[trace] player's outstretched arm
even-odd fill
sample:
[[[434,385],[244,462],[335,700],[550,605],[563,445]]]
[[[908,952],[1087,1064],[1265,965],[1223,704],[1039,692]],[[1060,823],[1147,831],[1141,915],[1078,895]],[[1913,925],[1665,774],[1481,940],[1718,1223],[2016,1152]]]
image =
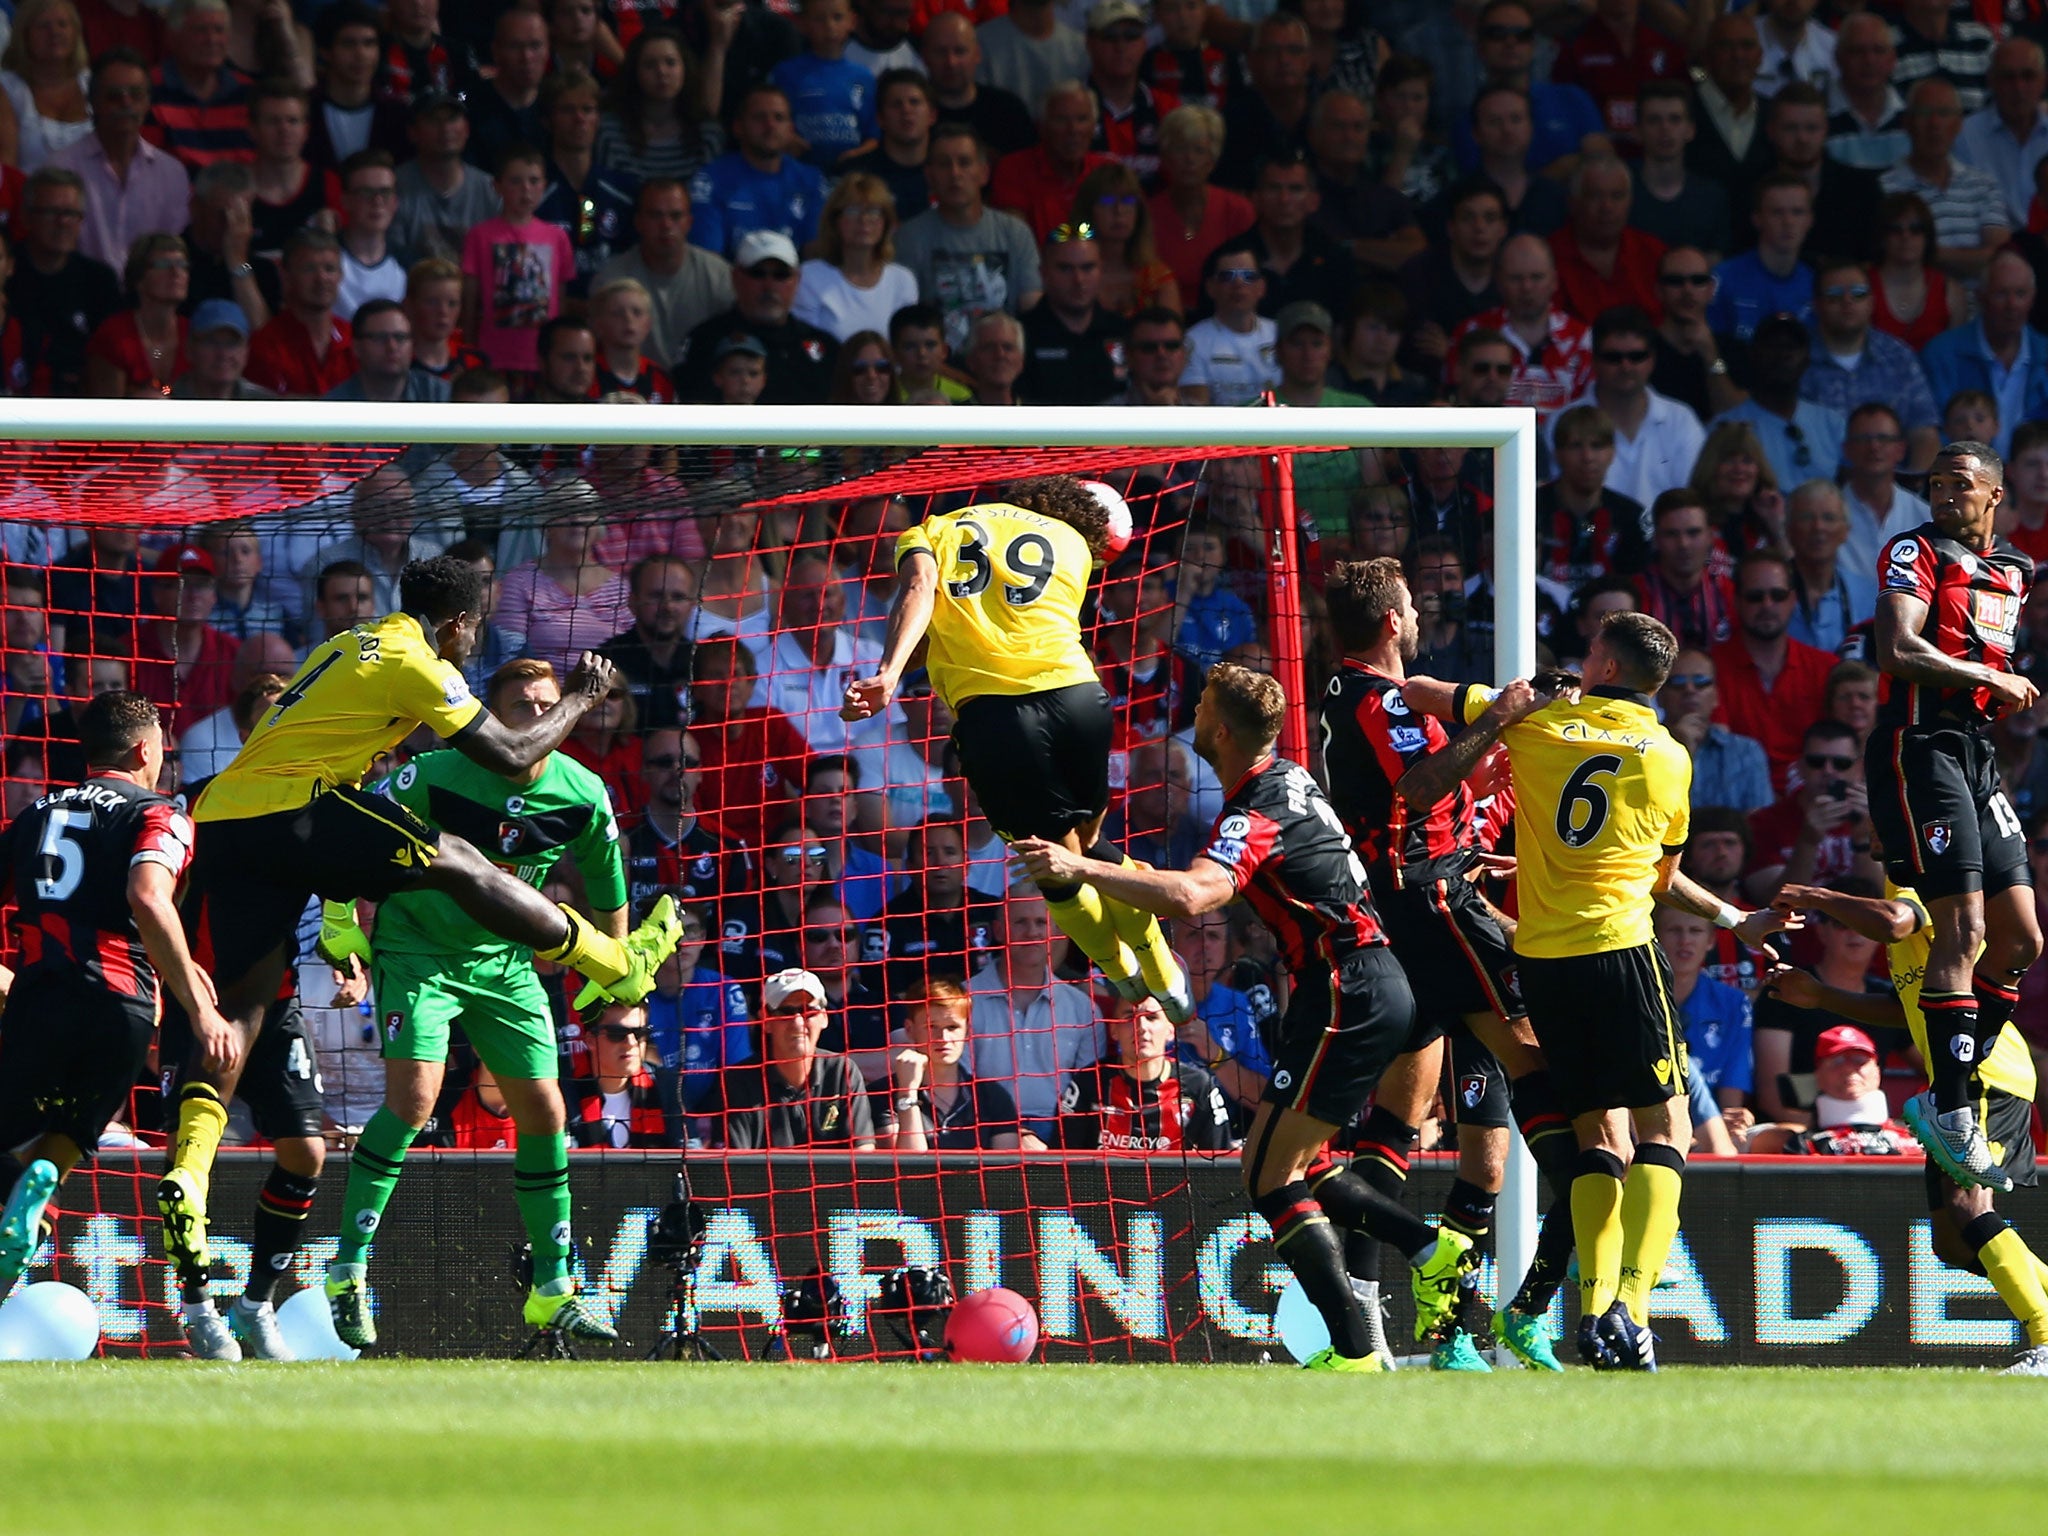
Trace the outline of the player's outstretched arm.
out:
[[[1787,884],[1778,891],[1770,904],[1783,912],[1820,912],[1863,936],[1887,944],[1903,941],[1917,931],[1925,919],[1910,903],[1894,899],[1859,897],[1809,885]]]
[[[930,623],[936,602],[938,564],[929,553],[915,549],[899,563],[897,592],[893,598],[878,672],[849,684],[840,714],[850,724],[884,713]]]
[[[1767,907],[1745,913],[1727,903],[1686,876],[1679,870],[1679,855],[1671,854],[1660,862],[1653,894],[1656,903],[1698,916],[1736,933],[1749,948],[1761,948],[1766,939],[1777,932],[1801,930],[1805,922],[1798,913]]]
[[[1926,600],[1910,592],[1886,591],[1879,595],[1874,622],[1874,653],[1881,671],[1910,683],[1949,689],[1984,687],[2009,710],[2029,708],[2039,694],[2033,682],[2015,674],[1947,655],[1920,633],[1930,606]]]
[[[561,699],[530,724],[513,730],[487,711],[480,712],[469,726],[451,738],[449,743],[475,763],[493,773],[509,777],[524,773],[559,747],[585,713],[608,694],[616,677],[615,664],[595,653],[585,651],[563,685]]]
[[[1907,1021],[1903,1006],[1895,994],[1850,992],[1825,984],[1808,972],[1781,963],[1766,975],[1765,988],[1773,996],[1801,1010],[1822,1010],[1878,1028],[1906,1029]]]
[[[1113,865],[1087,858],[1059,844],[1040,839],[1022,839],[1010,845],[1029,875],[1041,885],[1090,883],[1103,895],[1158,916],[1182,919],[1227,906],[1237,893],[1229,874],[1211,858],[1198,857],[1190,870],[1180,871]]]
[[[163,864],[148,861],[131,865],[127,885],[127,898],[146,950],[159,976],[184,1008],[209,1068],[230,1073],[238,1066],[242,1048],[241,1033],[218,1012],[216,992],[211,978],[192,958],[174,902],[176,876]]]
[[[1415,712],[1447,720],[1454,719],[1456,696],[1460,685],[1425,676],[1409,676],[1402,684],[1403,701]]]
[[[1447,744],[1410,767],[1395,785],[1395,793],[1411,807],[1426,808],[1439,802],[1472,772],[1508,727],[1552,702],[1553,695],[1539,691],[1528,679],[1517,679],[1496,696],[1481,716]],[[1454,701],[1457,688],[1428,679],[1417,680],[1430,685],[1411,698],[1405,684],[1402,695],[1411,708],[1434,714],[1439,689],[1448,689]],[[1456,705],[1447,702],[1442,713],[1448,718]]]

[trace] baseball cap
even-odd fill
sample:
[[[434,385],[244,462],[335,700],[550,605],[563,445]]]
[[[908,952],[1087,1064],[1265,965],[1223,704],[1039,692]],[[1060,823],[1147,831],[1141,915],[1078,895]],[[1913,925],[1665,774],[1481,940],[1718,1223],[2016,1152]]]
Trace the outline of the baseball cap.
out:
[[[206,335],[222,329],[232,330],[245,340],[250,336],[251,330],[245,313],[239,304],[232,300],[216,298],[204,301],[196,309],[191,319],[190,335]]]
[[[1809,344],[1811,335],[1806,325],[1795,315],[1781,312],[1772,315],[1759,323],[1752,334],[1751,345],[1776,341],[1784,341],[1801,345]]]
[[[745,235],[738,244],[734,258],[735,267],[749,270],[762,262],[770,260],[779,261],[793,270],[800,266],[797,250],[789,237],[776,230],[756,229]]]
[[[215,563],[211,555],[201,547],[189,543],[173,546],[165,550],[154,564],[155,573],[186,575],[197,573],[209,576],[215,574]]]
[[[805,969],[792,967],[778,972],[767,978],[763,987],[763,1004],[769,1012],[783,1011],[789,1008],[793,1000],[808,995],[820,1008],[826,1005],[825,990],[821,981],[815,974]]]
[[[1283,306],[1276,317],[1277,334],[1282,340],[1304,326],[1314,328],[1329,337],[1334,334],[1334,324],[1328,309],[1312,301],[1296,301]]]
[[[463,115],[465,107],[462,95],[435,90],[427,90],[415,94],[411,104],[411,117],[415,120],[440,111],[449,111],[456,115]]]
[[[1086,29],[1092,33],[1106,31],[1109,27],[1122,23],[1143,24],[1145,19],[1143,9],[1132,0],[1098,0],[1086,14]]]
[[[1816,1042],[1814,1056],[1816,1064],[1837,1055],[1852,1052],[1859,1052],[1874,1058],[1878,1055],[1873,1041],[1867,1033],[1852,1025],[1838,1025],[1821,1033]]]
[[[766,358],[767,351],[763,342],[751,334],[739,333],[726,336],[716,347],[713,358],[714,364],[733,354],[744,354]]]

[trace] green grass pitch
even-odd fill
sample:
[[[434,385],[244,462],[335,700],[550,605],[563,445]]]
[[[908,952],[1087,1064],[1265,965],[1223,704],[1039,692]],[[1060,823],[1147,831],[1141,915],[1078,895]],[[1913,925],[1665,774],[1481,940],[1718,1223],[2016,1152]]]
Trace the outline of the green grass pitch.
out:
[[[1310,1377],[1290,1368],[754,1366],[390,1362],[215,1368],[180,1362],[0,1367],[0,1532],[10,1535],[416,1532],[436,1536],[542,1531],[782,1533],[1199,1531],[1205,1533],[1677,1532],[1751,1527],[1904,1531],[1923,1527],[2040,1531],[2048,1488],[2048,1382],[1944,1371],[1672,1370],[1653,1378],[1565,1375]]]

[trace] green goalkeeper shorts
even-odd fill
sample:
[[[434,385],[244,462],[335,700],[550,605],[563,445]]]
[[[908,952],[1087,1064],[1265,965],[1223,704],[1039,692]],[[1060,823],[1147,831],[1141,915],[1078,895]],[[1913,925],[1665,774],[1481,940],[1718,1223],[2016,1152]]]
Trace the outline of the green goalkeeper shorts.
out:
[[[431,957],[373,951],[372,979],[375,1002],[381,1022],[381,1051],[383,1058],[442,1063],[448,1058],[451,1027],[458,1023],[482,1062],[497,1079],[555,1080],[558,1075],[558,1057],[550,1007],[529,955],[522,953],[456,965]]]

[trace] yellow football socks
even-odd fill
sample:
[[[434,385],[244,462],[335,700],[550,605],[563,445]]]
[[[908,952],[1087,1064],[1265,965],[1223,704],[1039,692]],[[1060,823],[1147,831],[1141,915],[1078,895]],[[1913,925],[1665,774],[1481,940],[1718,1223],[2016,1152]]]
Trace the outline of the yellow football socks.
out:
[[[1667,1259],[1678,1229],[1684,1158],[1672,1147],[1654,1143],[1639,1145],[1624,1182],[1621,1210],[1622,1243],[1621,1276],[1618,1296],[1638,1324],[1648,1324],[1650,1297]]]
[[[1053,920],[1082,953],[1108,976],[1118,979],[1128,978],[1138,972],[1139,962],[1124,944],[1105,909],[1107,902],[1093,886],[1082,884],[1075,887],[1070,895],[1058,901],[1048,900],[1048,911]]]
[[[1109,897],[1102,897],[1102,905],[1118,936],[1136,958],[1137,967],[1148,989],[1156,996],[1185,991],[1187,984],[1183,971],[1167,942],[1156,916]],[[1121,861],[1124,868],[1136,867],[1127,855]]]
[[[199,1083],[188,1083],[181,1090],[177,1106],[176,1127],[171,1166],[185,1171],[198,1181],[202,1190],[210,1188],[210,1175],[228,1120],[227,1110],[213,1087]]]
[[[2028,1345],[2048,1345],[2048,1286],[2044,1286],[2042,1265],[2016,1230],[2008,1227],[1978,1249],[1978,1256],[1998,1294],[2023,1327]]]
[[[1614,1172],[1589,1170],[1585,1153],[1571,1187],[1572,1221],[1580,1268],[1580,1316],[1593,1318],[1605,1312],[1615,1299],[1619,1288],[1623,1249],[1622,1211],[1624,1192],[1619,1160],[1605,1153],[1605,1160],[1614,1164]]]

